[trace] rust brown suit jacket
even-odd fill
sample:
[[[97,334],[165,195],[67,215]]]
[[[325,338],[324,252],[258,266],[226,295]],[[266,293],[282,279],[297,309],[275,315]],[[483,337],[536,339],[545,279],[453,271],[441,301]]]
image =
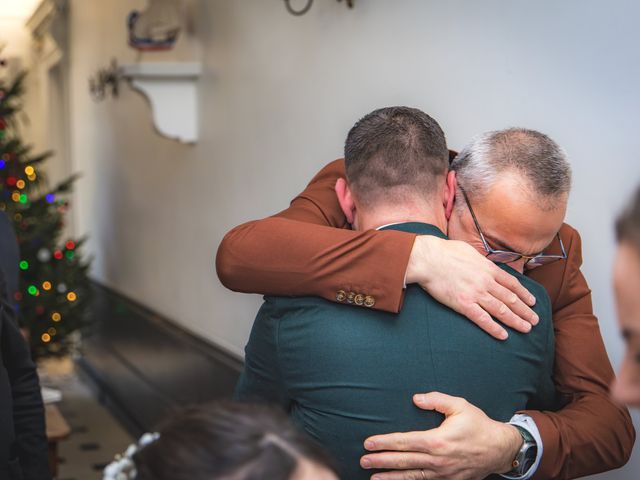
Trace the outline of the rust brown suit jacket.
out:
[[[337,179],[344,176],[344,160],[335,160],[322,169],[302,193],[293,200],[289,208],[272,217],[240,225],[227,234],[219,247],[216,263],[219,278],[226,287],[236,291],[274,295],[316,295],[335,301],[339,291],[362,293],[375,299],[374,308],[397,313],[402,306],[404,277],[415,235],[397,231],[375,231],[355,232],[350,229],[336,199],[334,188]],[[592,307],[590,290],[580,270],[582,260],[580,235],[565,223],[559,231],[568,255],[567,260],[539,267],[529,272],[529,276],[545,286],[552,301],[556,348],[554,379],[563,407],[557,412],[526,411],[535,421],[543,438],[544,454],[535,479],[571,479],[620,467],[628,460],[635,440],[635,433],[628,411],[612,402],[607,389],[614,376]]]

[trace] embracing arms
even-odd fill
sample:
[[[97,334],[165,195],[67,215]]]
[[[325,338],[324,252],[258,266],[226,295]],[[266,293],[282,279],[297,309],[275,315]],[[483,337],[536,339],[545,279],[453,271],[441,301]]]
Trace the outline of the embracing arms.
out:
[[[340,291],[360,293],[375,298],[374,308],[394,312],[401,308],[404,283],[417,282],[438,300],[466,316],[494,336],[499,337],[503,329],[488,316],[487,312],[508,325],[526,332],[523,319],[535,323],[518,297],[526,300],[529,293],[510,283],[515,279],[498,268],[464,243],[437,239],[431,244],[419,243],[428,238],[395,231],[351,232],[334,196],[335,181],[344,174],[344,163],[339,160],[328,164],[311,182],[304,192],[293,200],[290,208],[272,217],[244,224],[228,232],[219,248],[216,265],[221,282],[233,290],[278,295],[317,295],[336,302]],[[613,374],[592,309],[590,291],[579,269],[582,261],[579,234],[566,224],[561,231],[569,259],[535,269],[530,276],[545,286],[552,300],[556,341],[555,384],[564,404],[558,412],[525,412],[534,419],[542,437],[544,453],[535,479],[551,478],[566,479],[614,468],[626,463],[636,436],[628,412],[609,400],[608,389]],[[373,454],[375,466],[402,470],[404,455],[379,457]],[[398,434],[383,450],[401,450],[407,439]],[[445,423],[435,437],[441,446],[449,424]],[[456,413],[460,415],[473,406],[458,401]],[[476,448],[468,443],[461,442],[451,446],[459,450]]]
[[[293,200],[289,208],[274,216],[240,225],[226,234],[218,250],[216,265],[219,278],[225,286],[235,291],[276,295],[315,295],[336,302],[340,292],[360,294],[373,298],[373,308],[397,313],[401,308],[405,283],[418,283],[436,299],[465,316],[496,338],[506,338],[506,331],[492,320],[491,316],[520,331],[526,332],[537,319],[529,306],[536,300],[512,276],[497,267],[463,242],[448,241],[430,236],[420,236],[392,230],[355,232],[350,229],[336,199],[334,188],[337,179],[344,176],[344,161],[336,160],[321,170],[302,193]]]
[[[591,293],[579,268],[582,261],[580,236],[573,228],[564,224],[560,233],[568,254],[567,260],[534,269],[528,276],[543,284],[549,293],[552,301],[555,342],[554,381],[561,403],[559,411],[524,411],[534,420],[542,441],[543,454],[533,480],[567,480],[621,467],[628,461],[635,441],[635,432],[627,409],[615,403],[610,397],[608,388],[614,376],[591,305]],[[483,462],[476,462],[477,471],[502,472],[514,444],[504,442],[509,437],[505,426],[488,418],[463,399],[438,394],[436,403],[430,395],[416,395],[414,401],[419,408],[438,410],[448,417],[439,428],[430,431],[397,433],[372,437],[365,445],[372,453],[363,457],[371,468],[391,469],[396,471],[375,475],[376,480],[412,479],[420,469],[454,479],[477,478],[467,475],[471,467],[467,462],[456,459],[455,454],[463,459],[482,458]],[[475,425],[458,420],[475,417]]]

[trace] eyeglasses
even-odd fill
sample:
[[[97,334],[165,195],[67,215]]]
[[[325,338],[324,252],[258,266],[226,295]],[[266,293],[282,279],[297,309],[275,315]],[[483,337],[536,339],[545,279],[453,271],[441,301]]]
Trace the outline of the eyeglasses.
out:
[[[463,188],[458,183],[458,187],[462,193],[470,212],[481,240],[487,253],[486,257],[493,261],[501,263],[509,263],[517,261],[523,258],[526,259],[525,265],[529,267],[533,267],[552,263],[558,260],[563,260],[568,258],[562,241],[558,231],[556,235],[559,242],[562,254],[558,255],[540,253],[536,255],[527,255],[516,252],[503,250],[497,250],[490,247],[480,227],[467,195]]]

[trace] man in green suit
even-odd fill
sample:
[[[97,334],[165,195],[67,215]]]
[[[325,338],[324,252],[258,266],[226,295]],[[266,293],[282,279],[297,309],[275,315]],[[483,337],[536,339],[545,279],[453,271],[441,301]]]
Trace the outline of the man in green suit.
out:
[[[343,301],[363,306],[359,309],[349,308],[314,297],[295,298],[267,297],[257,316],[246,349],[246,365],[235,392],[238,399],[276,403],[287,409],[300,426],[329,450],[339,464],[342,479],[367,479],[373,472],[361,469],[358,461],[365,452],[362,445],[366,437],[386,432],[424,430],[436,427],[444,420],[440,413],[419,410],[410,402],[414,392],[435,391],[462,397],[499,422],[508,422],[519,409],[553,409],[555,394],[552,378],[554,346],[550,301],[543,287],[521,274],[523,259],[511,265],[500,266],[515,276],[537,299],[535,310],[541,320],[527,336],[513,331],[505,342],[495,340],[412,284],[406,290],[402,311],[396,315],[369,309],[371,299],[355,292],[339,292]],[[354,229],[393,229],[446,238],[449,217],[454,229],[464,230],[456,219],[465,203],[452,207],[456,189],[451,187],[446,141],[438,124],[423,112],[403,107],[376,110],[359,121],[349,133],[345,148],[347,179],[336,183],[337,198]]]

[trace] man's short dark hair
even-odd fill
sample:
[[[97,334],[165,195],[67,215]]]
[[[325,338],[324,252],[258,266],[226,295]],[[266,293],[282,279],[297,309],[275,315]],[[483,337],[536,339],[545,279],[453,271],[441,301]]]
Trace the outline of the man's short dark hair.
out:
[[[616,226],[616,236],[618,242],[628,244],[636,249],[640,254],[640,186],[635,192],[630,202],[617,219]]]
[[[447,173],[449,162],[445,136],[439,124],[427,114],[418,109],[406,107],[386,107],[374,111],[361,118],[349,131],[345,144],[345,154],[346,176],[359,201],[365,204],[374,203],[381,195],[390,194],[395,190],[416,193],[428,197],[435,192],[436,178]]]

